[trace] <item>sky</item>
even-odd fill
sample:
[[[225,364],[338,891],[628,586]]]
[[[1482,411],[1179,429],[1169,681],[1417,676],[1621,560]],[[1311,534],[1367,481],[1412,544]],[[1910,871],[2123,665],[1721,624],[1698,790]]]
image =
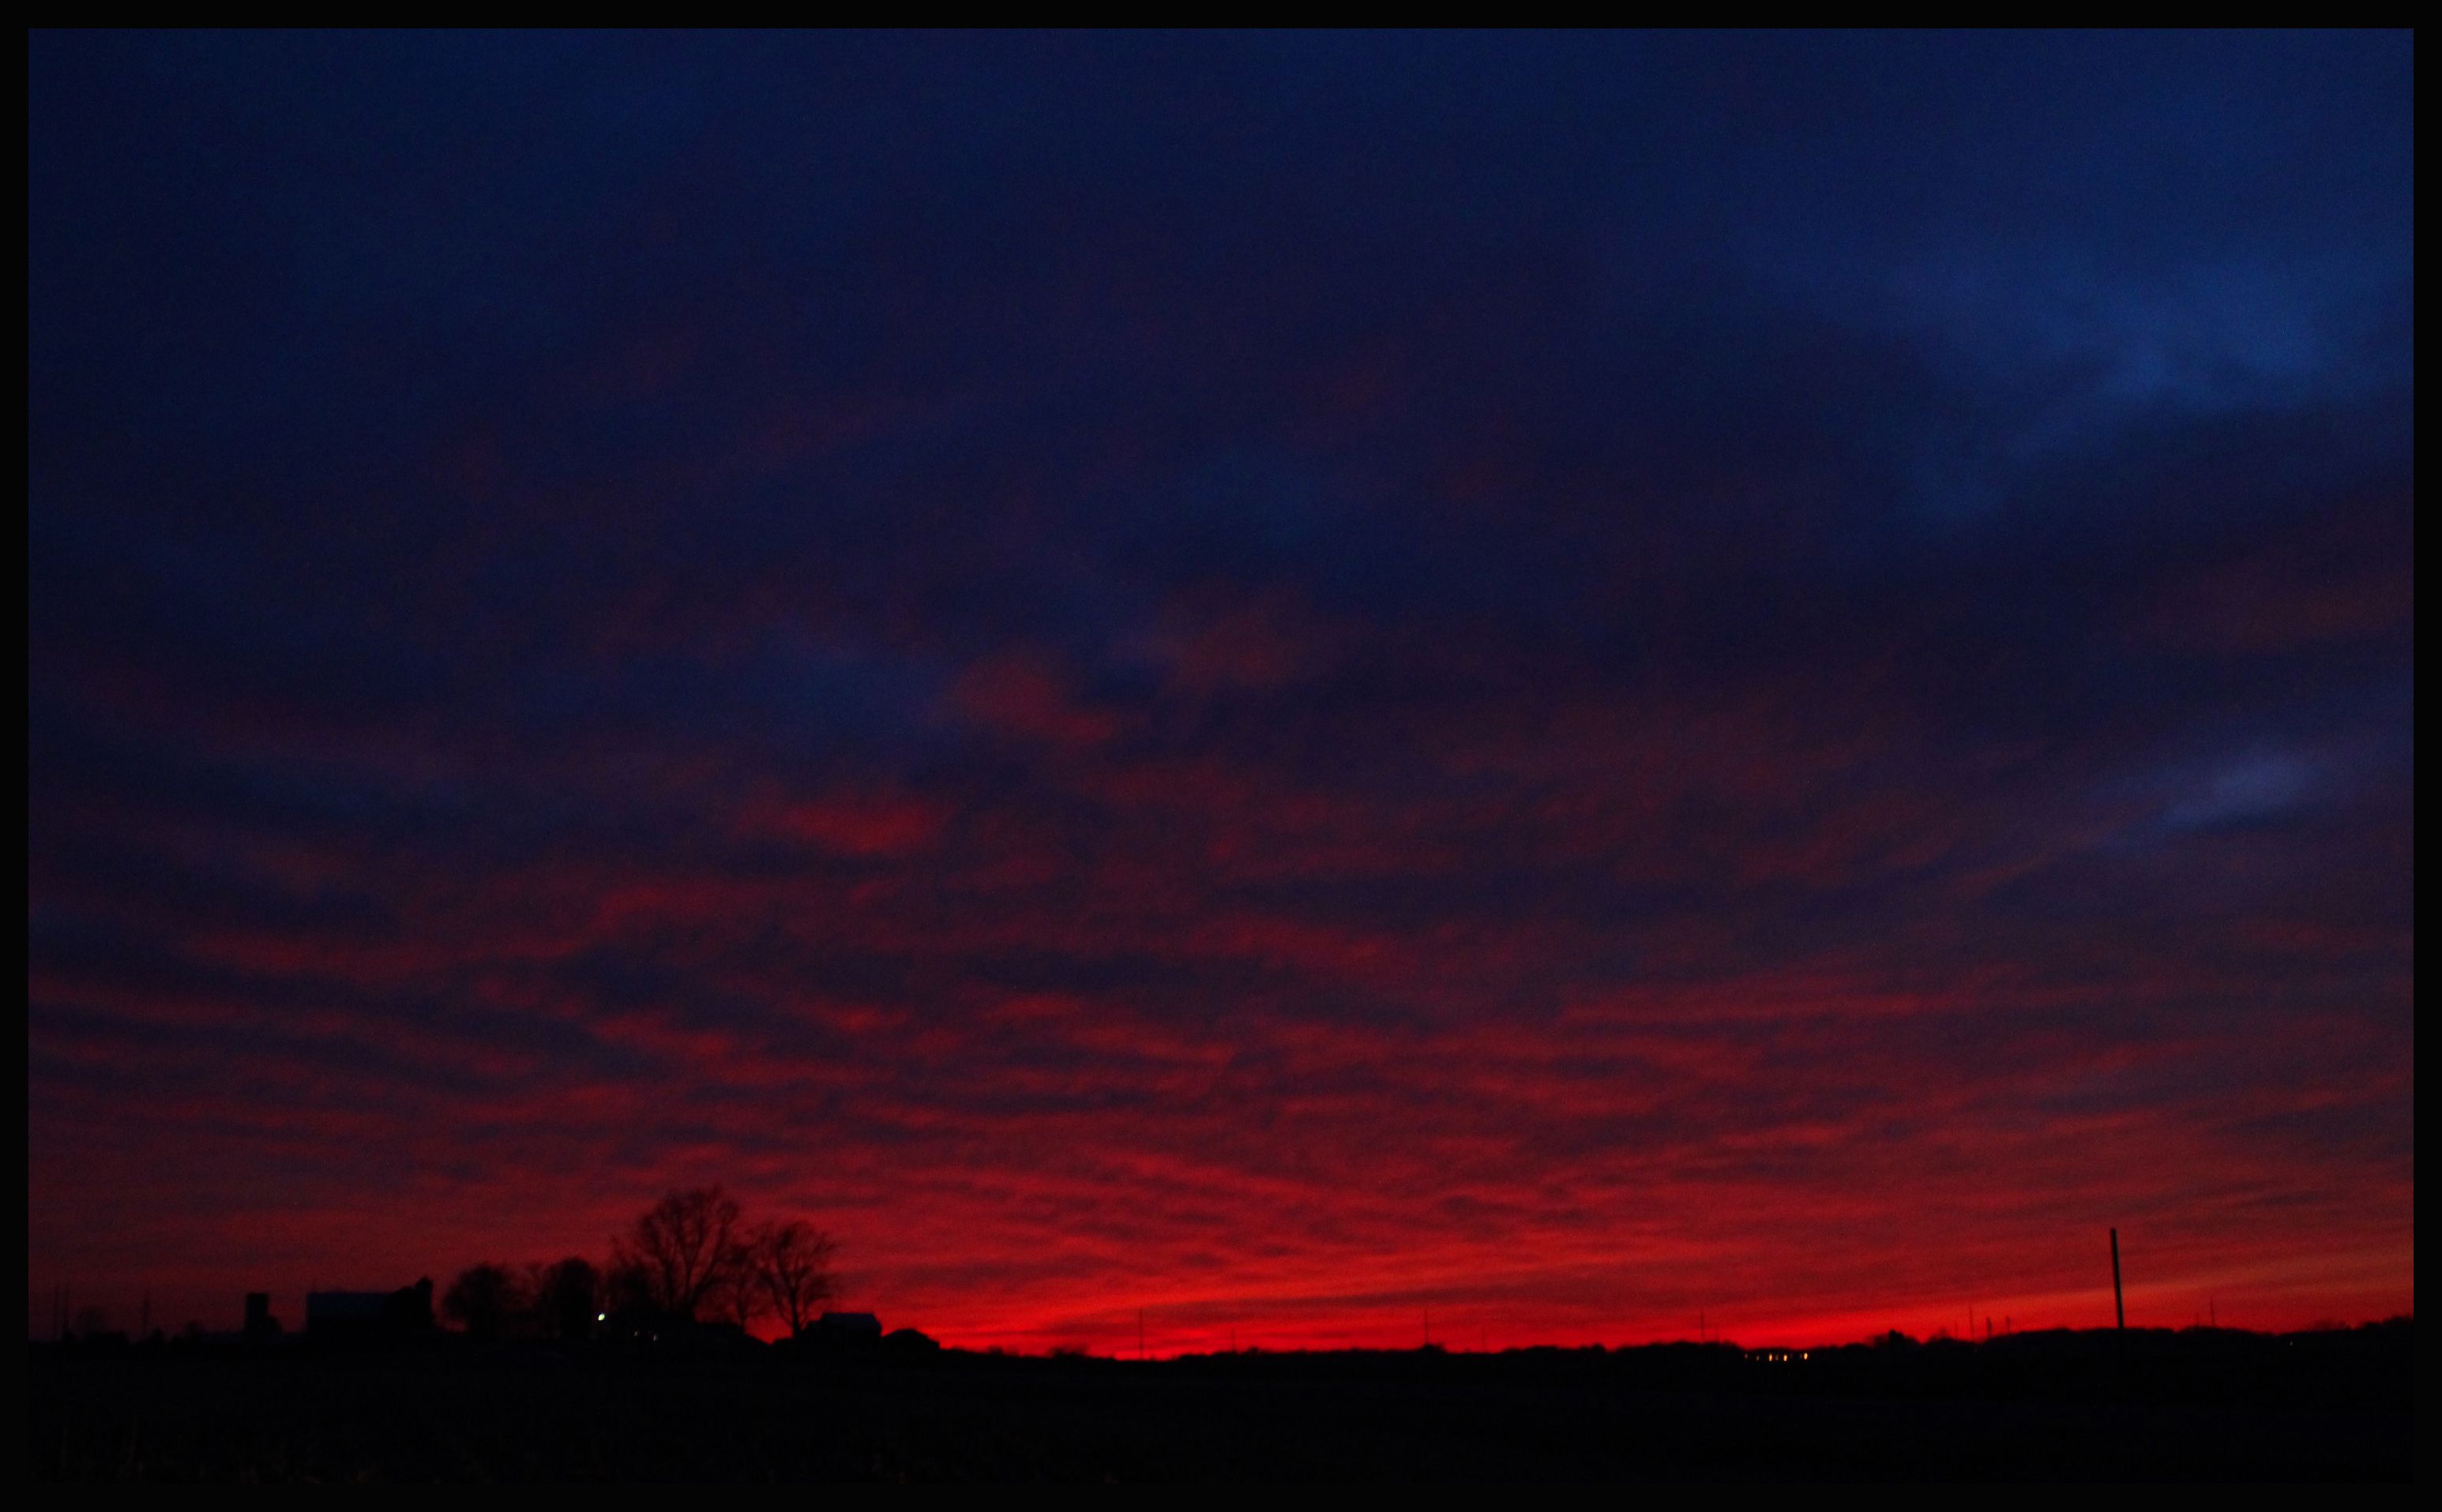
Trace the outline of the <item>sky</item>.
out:
[[[59,1287],[128,1321],[233,1326],[247,1289],[301,1322],[303,1292],[588,1254],[667,1190],[722,1182],[753,1216],[801,1215],[837,1236],[845,1304],[977,1348],[1152,1350],[1438,1341],[1488,1348],[1711,1336],[1759,1344],[2110,1321],[2109,1229],[2120,1230],[2131,1324],[2286,1327],[2413,1312],[2413,45],[2409,34],[163,35],[35,33],[28,64],[28,1331],[47,1331]]]

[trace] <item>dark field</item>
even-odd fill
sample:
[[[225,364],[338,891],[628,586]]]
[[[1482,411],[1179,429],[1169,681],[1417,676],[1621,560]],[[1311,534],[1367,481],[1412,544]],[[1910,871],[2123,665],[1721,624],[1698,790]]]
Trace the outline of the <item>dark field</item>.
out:
[[[1150,1363],[945,1354],[917,1362],[775,1349],[630,1353],[433,1345],[381,1354],[35,1346],[31,1351],[30,1456],[35,1478],[241,1481],[1459,1479],[1463,1480],[2177,1479],[2407,1479],[2411,1473],[2410,1328],[2395,1326],[2281,1339],[2250,1335],[2032,1336],[1986,1344],[1856,1348],[1779,1363],[1722,1348],[1224,1357]]]

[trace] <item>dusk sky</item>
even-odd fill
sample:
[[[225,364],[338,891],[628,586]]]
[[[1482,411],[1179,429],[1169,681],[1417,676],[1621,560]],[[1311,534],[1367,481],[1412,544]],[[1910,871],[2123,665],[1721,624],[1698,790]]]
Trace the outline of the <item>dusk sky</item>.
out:
[[[2283,1327],[2413,1311],[2413,44],[2410,35],[82,36],[29,38],[28,1327],[47,1332],[57,1286],[133,1321],[233,1326],[246,1289],[301,1323],[303,1291],[588,1254],[668,1189],[710,1182],[836,1234],[847,1304],[962,1345],[1133,1351],[1140,1307],[1153,1350],[1352,1343],[1519,1346],[1716,1335],[1756,1344],[2111,1321],[2107,1227],[2121,1230],[2131,1324]]]

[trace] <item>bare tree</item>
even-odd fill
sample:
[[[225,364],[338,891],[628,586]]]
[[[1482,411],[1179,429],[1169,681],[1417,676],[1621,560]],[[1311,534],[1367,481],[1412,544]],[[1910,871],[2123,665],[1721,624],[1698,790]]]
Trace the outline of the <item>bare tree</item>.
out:
[[[746,1272],[747,1246],[738,1205],[718,1185],[669,1193],[637,1220],[629,1236],[614,1241],[613,1269],[638,1277],[652,1306],[672,1317],[692,1320],[707,1307],[717,1305]]]
[[[704,1308],[712,1320],[735,1325],[742,1331],[751,1330],[755,1319],[770,1308],[759,1281],[753,1249],[753,1237],[751,1232],[742,1244],[738,1265],[705,1300]]]
[[[798,1219],[764,1224],[755,1231],[750,1252],[753,1285],[760,1302],[775,1312],[793,1336],[814,1321],[821,1304],[834,1297],[837,1280],[830,1267],[836,1246],[829,1235]]]

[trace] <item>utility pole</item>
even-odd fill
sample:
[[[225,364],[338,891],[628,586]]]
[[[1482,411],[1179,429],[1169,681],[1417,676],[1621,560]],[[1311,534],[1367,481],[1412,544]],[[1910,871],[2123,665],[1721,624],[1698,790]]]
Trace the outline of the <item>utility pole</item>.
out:
[[[2115,1304],[2116,1328],[2123,1335],[2125,1326],[2124,1310],[2120,1256],[2116,1227],[2109,1230]]]

